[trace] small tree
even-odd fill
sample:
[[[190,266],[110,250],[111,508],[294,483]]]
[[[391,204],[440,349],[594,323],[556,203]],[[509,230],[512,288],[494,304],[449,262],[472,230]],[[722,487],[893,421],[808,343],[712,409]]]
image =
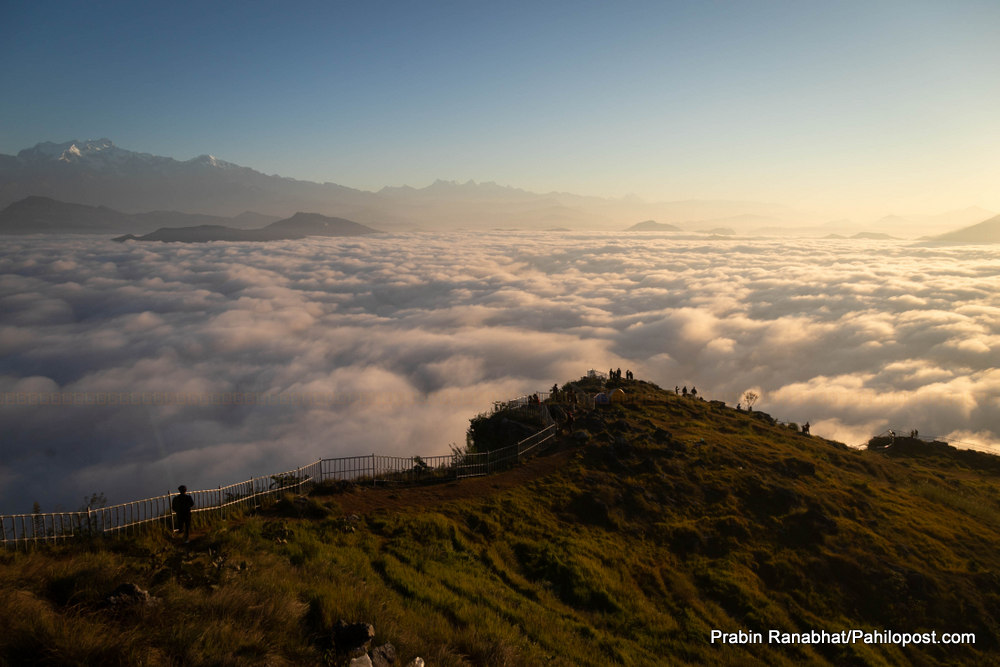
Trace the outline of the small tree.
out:
[[[427,473],[430,471],[430,467],[422,457],[418,456],[414,456],[412,459],[413,463],[412,471],[419,476]]]
[[[743,396],[743,401],[746,405],[748,410],[752,410],[755,403],[760,398],[759,394],[751,390],[747,390]]]
[[[79,511],[86,511],[89,509],[98,509],[107,506],[107,499],[104,492],[94,492],[89,497],[85,496]]]

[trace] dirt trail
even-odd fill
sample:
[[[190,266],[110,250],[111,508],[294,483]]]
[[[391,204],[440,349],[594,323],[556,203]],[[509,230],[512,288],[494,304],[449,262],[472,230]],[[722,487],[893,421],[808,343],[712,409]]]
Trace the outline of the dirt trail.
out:
[[[344,492],[321,496],[321,500],[332,500],[347,514],[366,514],[381,510],[388,511],[401,511],[431,507],[450,501],[471,498],[482,498],[548,475],[565,466],[572,457],[576,449],[562,441],[553,447],[509,471],[481,477],[424,485],[405,485],[385,487],[369,487],[355,486]]]

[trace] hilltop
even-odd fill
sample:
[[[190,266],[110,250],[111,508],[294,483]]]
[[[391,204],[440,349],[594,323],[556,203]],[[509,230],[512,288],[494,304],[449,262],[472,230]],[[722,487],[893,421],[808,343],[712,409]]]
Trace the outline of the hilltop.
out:
[[[305,498],[288,497],[269,510],[199,527],[189,551],[161,531],[118,541],[72,544],[30,553],[0,553],[0,662],[74,663],[219,664],[343,664],[335,652],[338,621],[374,624],[374,647],[391,641],[402,665],[418,654],[433,665],[797,664],[988,664],[1000,644],[1000,518],[997,496],[999,467],[943,449],[939,443],[873,441],[873,450],[856,450],[776,422],[765,413],[740,411],[716,401],[680,396],[644,381],[583,379],[563,385],[558,395],[622,388],[626,401],[586,411],[576,407],[574,423],[541,455],[504,474],[455,482],[374,488],[347,483],[318,486]],[[972,632],[976,644],[766,643],[771,629],[789,633],[819,631]],[[472,419],[469,448],[491,449],[532,429],[518,414],[506,412]],[[107,601],[110,590],[132,582],[156,599],[125,608]],[[711,631],[764,633],[760,644],[712,644]],[[559,421],[571,407],[556,399],[549,410]]]

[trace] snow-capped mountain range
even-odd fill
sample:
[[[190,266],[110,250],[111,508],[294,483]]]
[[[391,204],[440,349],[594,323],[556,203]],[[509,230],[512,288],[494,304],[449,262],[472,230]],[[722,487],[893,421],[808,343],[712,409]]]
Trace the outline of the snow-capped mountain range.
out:
[[[128,164],[167,165],[180,162],[172,158],[159,156],[122,149],[114,144],[109,138],[83,141],[75,140],[62,143],[44,142],[18,152],[17,160],[29,163],[52,161],[85,166],[89,168],[106,170],[119,168]],[[238,165],[220,160],[211,155],[201,155],[184,163],[191,165],[201,164],[218,168],[240,168]]]
[[[808,235],[847,234],[875,229],[900,233],[893,225],[859,224],[841,221],[824,226],[823,216],[797,211],[781,205],[741,201],[684,201],[649,203],[633,198],[611,199],[562,193],[536,193],[492,183],[438,181],[426,187],[387,187],[375,193],[330,183],[316,183],[267,174],[205,154],[185,161],[123,149],[106,138],[41,143],[12,155],[0,155],[0,209],[29,197],[41,197],[74,204],[108,208],[128,214],[163,211],[230,217],[250,210],[276,220],[301,210],[367,223],[381,229],[424,228],[624,229],[641,219],[673,224],[687,231],[706,231],[721,227],[732,228],[737,234]],[[989,218],[992,212],[972,208],[922,219],[910,215],[904,222],[905,237],[947,231]]]
[[[107,138],[94,140],[40,143],[13,156],[0,154],[0,208],[30,196],[46,197],[60,201],[93,206],[105,206],[128,213],[167,210],[226,216],[250,210],[280,217],[302,209],[348,217],[360,211],[362,218],[372,208],[371,199],[376,195],[332,184],[319,184],[272,176],[206,155],[184,161],[120,148]]]

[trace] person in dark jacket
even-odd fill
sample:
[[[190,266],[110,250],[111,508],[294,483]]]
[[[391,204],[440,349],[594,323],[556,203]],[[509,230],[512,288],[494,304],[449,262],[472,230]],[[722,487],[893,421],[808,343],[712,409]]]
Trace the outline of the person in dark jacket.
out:
[[[185,484],[178,487],[179,494],[174,497],[171,506],[176,515],[177,525],[175,532],[183,529],[184,533],[185,544],[190,542],[191,515],[194,502],[190,495],[187,494],[187,490]]]

